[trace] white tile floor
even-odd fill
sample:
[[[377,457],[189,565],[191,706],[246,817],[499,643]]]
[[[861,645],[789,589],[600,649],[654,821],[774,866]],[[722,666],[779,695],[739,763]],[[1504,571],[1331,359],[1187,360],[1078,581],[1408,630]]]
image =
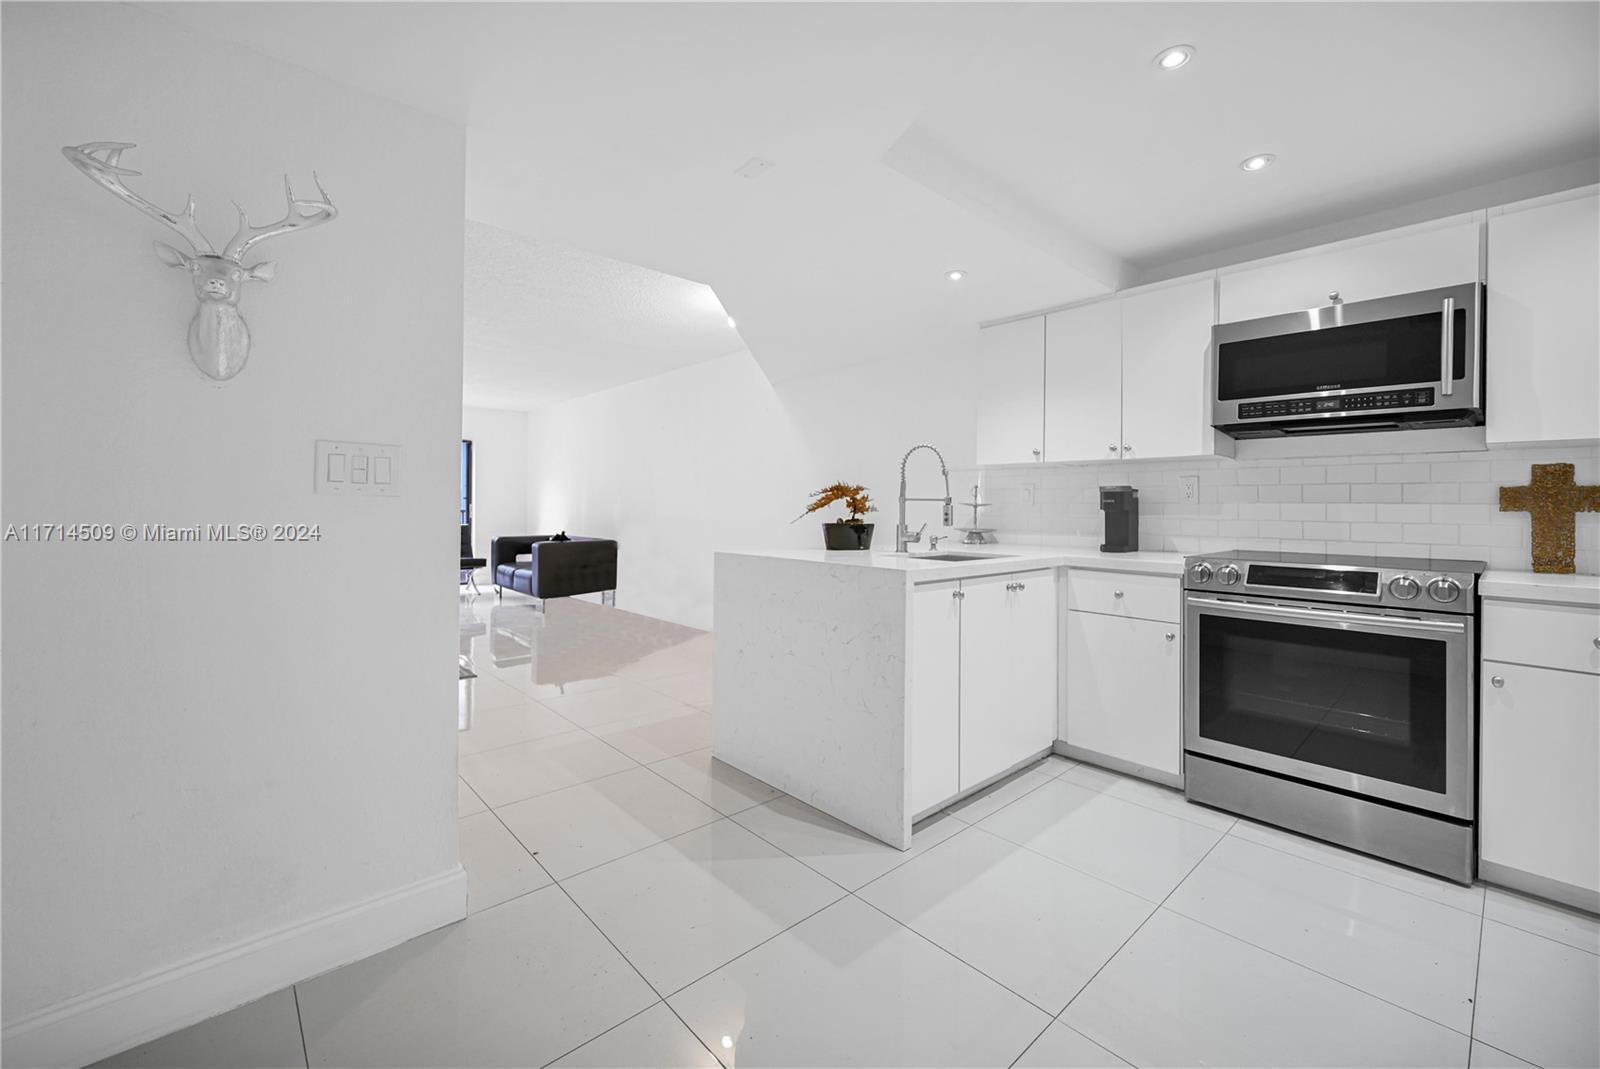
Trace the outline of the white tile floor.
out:
[[[490,697],[461,738],[461,826],[471,914],[465,921],[108,1060],[126,1066],[1087,1066],[1596,1066],[1600,1061],[1600,920],[1481,885],[1468,889],[1184,802],[1180,794],[1054,757],[920,825],[911,851],[897,852],[712,759],[706,745],[711,642],[701,633],[580,602],[553,602],[542,625],[523,599],[463,601],[463,651],[472,654]]]

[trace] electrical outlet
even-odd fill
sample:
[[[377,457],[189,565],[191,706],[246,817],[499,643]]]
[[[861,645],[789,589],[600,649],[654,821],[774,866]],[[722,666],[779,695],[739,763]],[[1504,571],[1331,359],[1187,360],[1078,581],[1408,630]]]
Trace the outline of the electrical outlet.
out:
[[[1198,490],[1198,475],[1186,475],[1180,477],[1179,481],[1184,502],[1193,502],[1197,500]]]
[[[1023,502],[1027,505],[1033,505],[1035,501],[1035,484],[1023,484],[1022,490]]]

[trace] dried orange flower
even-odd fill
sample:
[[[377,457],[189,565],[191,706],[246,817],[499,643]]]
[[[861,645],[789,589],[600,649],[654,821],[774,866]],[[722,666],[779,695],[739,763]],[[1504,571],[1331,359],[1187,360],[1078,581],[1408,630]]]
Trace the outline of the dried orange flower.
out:
[[[872,503],[865,487],[858,485],[837,482],[814,492],[812,501],[797,520],[837,502],[843,502],[850,514],[849,520],[838,520],[833,522],[860,523],[863,514],[877,509]]]

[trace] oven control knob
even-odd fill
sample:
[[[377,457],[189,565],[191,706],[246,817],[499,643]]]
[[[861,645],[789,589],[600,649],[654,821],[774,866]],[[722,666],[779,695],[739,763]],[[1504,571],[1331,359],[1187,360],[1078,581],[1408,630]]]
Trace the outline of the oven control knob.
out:
[[[1454,579],[1447,577],[1437,577],[1428,583],[1427,590],[1430,597],[1435,601],[1443,603],[1455,602],[1460,597],[1462,590],[1461,585]]]
[[[1238,568],[1231,564],[1224,564],[1216,573],[1217,580],[1222,584],[1226,586],[1231,586],[1239,582],[1241,576]]]
[[[1200,561],[1190,567],[1189,572],[1190,579],[1197,583],[1205,583],[1210,581],[1213,576],[1213,568],[1208,562]]]
[[[1390,580],[1388,587],[1390,594],[1397,599],[1409,601],[1417,597],[1421,591],[1421,586],[1416,579],[1408,575],[1401,575]]]

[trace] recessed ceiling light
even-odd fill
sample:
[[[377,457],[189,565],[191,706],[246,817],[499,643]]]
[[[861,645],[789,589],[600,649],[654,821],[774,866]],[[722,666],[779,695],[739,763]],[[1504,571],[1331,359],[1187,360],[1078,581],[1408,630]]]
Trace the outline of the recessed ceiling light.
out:
[[[958,269],[952,269],[945,273],[946,279],[950,281],[959,281],[966,277],[966,271]]]
[[[1186,65],[1193,57],[1196,51],[1194,47],[1186,44],[1179,44],[1164,49],[1156,55],[1153,61],[1156,67],[1164,71],[1174,71]]]
[[[1274,154],[1264,153],[1251,156],[1241,161],[1238,167],[1247,172],[1255,172],[1263,170],[1274,162],[1276,158]]]

